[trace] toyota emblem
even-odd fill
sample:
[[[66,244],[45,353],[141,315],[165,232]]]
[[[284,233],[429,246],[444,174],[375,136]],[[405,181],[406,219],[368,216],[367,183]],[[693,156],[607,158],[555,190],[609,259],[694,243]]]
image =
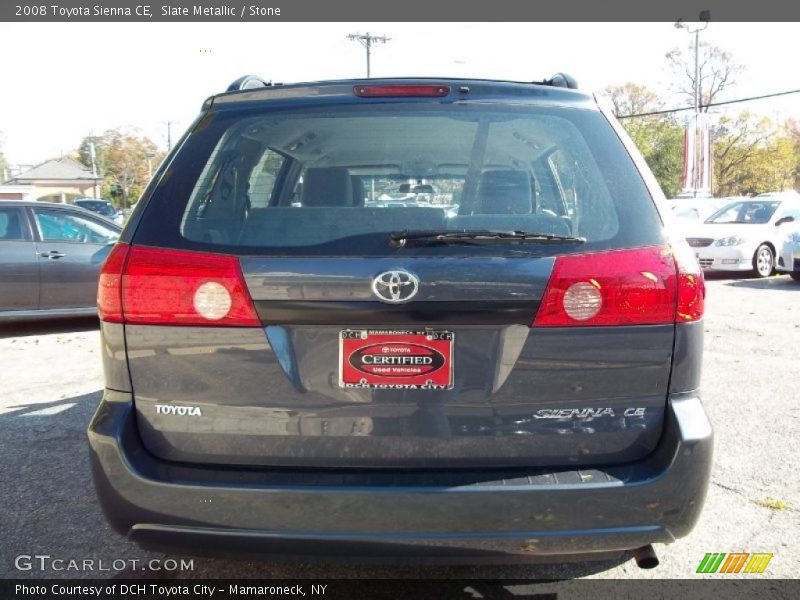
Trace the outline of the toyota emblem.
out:
[[[409,272],[404,270],[392,270],[383,272],[378,275],[373,279],[372,286],[372,290],[376,297],[384,302],[396,304],[406,302],[415,297],[419,290],[419,280],[416,276]]]

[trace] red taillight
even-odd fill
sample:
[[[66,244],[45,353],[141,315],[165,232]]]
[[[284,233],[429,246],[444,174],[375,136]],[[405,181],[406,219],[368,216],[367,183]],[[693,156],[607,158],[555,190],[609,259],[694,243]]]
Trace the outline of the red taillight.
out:
[[[123,258],[124,268],[113,273],[110,256],[101,275],[99,299],[101,319],[134,324],[176,325],[261,326],[236,258],[231,256],[152,248],[139,246],[124,246],[127,250],[127,262]],[[102,306],[104,302],[112,309],[107,312],[112,318],[107,318]],[[115,286],[122,294],[111,293]]]
[[[674,323],[676,319],[676,304],[682,293],[685,286],[681,281],[672,250],[668,245],[638,249],[563,256],[556,259],[552,274],[533,324],[534,327],[634,325]],[[702,316],[702,308],[695,318]]]
[[[691,249],[684,239],[673,243],[672,247],[678,271],[678,292],[676,318],[676,322],[690,322],[700,320],[704,313],[705,287],[703,274]]]
[[[129,247],[127,244],[119,243],[112,248],[101,269],[99,278],[97,302],[99,316],[101,320],[109,322],[123,322],[123,315],[121,297],[121,282],[123,270]]]
[[[360,85],[354,87],[354,92],[356,96],[363,97],[442,97],[447,96],[450,92],[450,86],[442,85]]]

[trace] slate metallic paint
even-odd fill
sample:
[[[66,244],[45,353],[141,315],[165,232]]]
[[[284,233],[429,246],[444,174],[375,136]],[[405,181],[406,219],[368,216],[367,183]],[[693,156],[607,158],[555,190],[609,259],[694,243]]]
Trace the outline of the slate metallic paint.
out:
[[[155,455],[170,460],[241,464],[374,467],[424,465],[457,466],[560,465],[567,462],[588,465],[619,463],[642,458],[658,443],[669,378],[672,325],[635,328],[635,332],[614,328],[562,330],[532,330],[521,325],[460,327],[455,341],[455,393],[428,391],[422,405],[410,391],[339,388],[335,362],[328,359],[337,352],[339,326],[280,327],[287,340],[277,353],[263,330],[136,326],[126,326],[130,371],[135,383],[139,427],[144,445]],[[534,419],[536,409],[595,407],[599,404],[616,409],[646,407],[646,417],[625,419],[597,418],[583,424]],[[203,406],[204,419],[178,422],[155,413],[154,404],[163,402]],[[461,435],[470,444],[452,444]],[[514,435],[523,430],[535,435]]]

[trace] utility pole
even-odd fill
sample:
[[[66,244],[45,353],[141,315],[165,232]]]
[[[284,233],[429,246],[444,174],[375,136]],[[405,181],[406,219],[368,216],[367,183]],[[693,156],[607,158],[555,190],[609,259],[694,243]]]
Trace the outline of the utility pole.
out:
[[[146,155],[148,166],[148,181],[152,179],[152,159],[155,157],[155,153],[148,151],[147,153],[146,151]]]
[[[685,161],[690,158],[692,167],[690,175],[693,196],[697,198],[699,189],[704,186],[704,180],[710,182],[710,171],[711,165],[707,163],[711,151],[706,147],[709,143],[708,136],[708,118],[703,119],[699,145],[696,141],[697,131],[700,124],[700,99],[701,88],[699,62],[699,33],[707,28],[710,20],[710,13],[707,9],[700,13],[699,17],[703,25],[692,29],[680,18],[675,24],[676,29],[683,29],[694,36],[694,76],[693,85],[694,107],[694,119],[691,132],[687,131],[687,146],[685,150]],[[699,170],[702,163],[704,174]],[[688,164],[683,167],[688,170]],[[698,150],[700,156],[698,161]],[[693,156],[689,156],[690,151]]]
[[[91,141],[89,145],[91,162],[93,182],[93,197],[98,198],[97,189],[98,175],[96,163],[96,151],[94,142],[94,138],[95,137],[91,136]]]
[[[170,152],[172,148],[172,144],[171,131],[172,121],[168,121],[166,122],[167,128],[167,136],[168,152]]]
[[[386,43],[392,39],[385,36],[373,36],[368,32],[365,34],[350,34],[346,37],[352,41],[358,41],[366,50],[366,74],[367,78],[371,78],[371,52],[372,46],[376,43]]]

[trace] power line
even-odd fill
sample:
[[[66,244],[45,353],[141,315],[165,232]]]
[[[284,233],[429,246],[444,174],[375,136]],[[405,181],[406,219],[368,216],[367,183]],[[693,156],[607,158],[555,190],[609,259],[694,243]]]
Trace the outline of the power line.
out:
[[[780,92],[743,98],[734,100],[724,101],[700,105],[701,109],[706,108],[734,104],[793,94],[800,93],[800,89],[796,89]],[[617,119],[623,119],[659,115],[694,110],[694,106],[690,107],[684,107],[627,115],[618,116]]]

